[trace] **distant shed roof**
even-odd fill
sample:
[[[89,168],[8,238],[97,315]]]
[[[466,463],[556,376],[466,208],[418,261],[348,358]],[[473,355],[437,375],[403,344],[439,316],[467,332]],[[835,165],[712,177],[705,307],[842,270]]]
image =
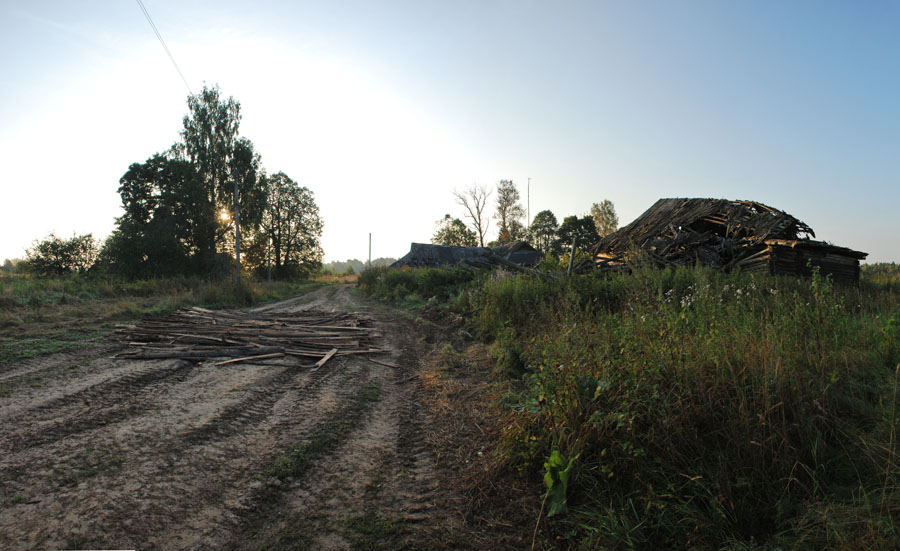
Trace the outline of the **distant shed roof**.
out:
[[[393,263],[390,267],[431,267],[463,265],[472,266],[488,267],[494,264],[490,258],[495,255],[509,261],[522,266],[535,266],[541,262],[543,255],[526,242],[520,241],[492,249],[485,247],[468,247],[415,243],[411,244],[410,252]]]
[[[401,267],[405,266],[416,267],[432,267],[452,265],[457,265],[464,259],[482,256],[491,252],[491,249],[484,247],[468,247],[415,243],[411,243],[410,252],[390,265],[393,267]]]

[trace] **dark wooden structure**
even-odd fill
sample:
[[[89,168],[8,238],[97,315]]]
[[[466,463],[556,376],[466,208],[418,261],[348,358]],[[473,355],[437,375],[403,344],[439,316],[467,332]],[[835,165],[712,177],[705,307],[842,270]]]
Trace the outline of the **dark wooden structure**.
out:
[[[501,265],[508,267],[516,266],[523,267],[530,267],[537,266],[543,258],[543,254],[524,241],[517,241],[506,245],[500,246],[492,249],[487,247],[467,247],[430,244],[412,243],[410,252],[393,263],[390,267],[426,267],[459,266],[467,268],[495,268]]]
[[[594,247],[593,254],[596,266],[606,270],[628,269],[636,261],[650,262],[660,267],[702,264],[724,270],[738,269],[756,273],[808,275],[816,265],[823,274],[831,274],[836,281],[857,281],[859,277],[859,262],[866,257],[866,253],[810,239],[816,235],[805,223],[785,212],[754,201],[734,201],[721,199],[685,198],[662,198],[632,222],[600,240]]]

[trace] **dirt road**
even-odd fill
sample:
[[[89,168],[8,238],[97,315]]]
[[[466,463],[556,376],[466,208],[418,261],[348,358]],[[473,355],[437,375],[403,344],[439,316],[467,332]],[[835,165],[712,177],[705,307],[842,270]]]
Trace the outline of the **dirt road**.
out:
[[[439,483],[434,455],[425,444],[421,381],[416,375],[416,343],[407,323],[381,313],[372,313],[383,336],[380,344],[393,352],[377,359],[400,367],[380,365],[361,358],[339,358],[314,371],[284,359],[219,366],[176,360],[121,360],[111,358],[122,346],[112,342],[73,354],[58,354],[0,368],[0,549],[316,549],[456,547],[447,529],[459,520],[461,498]],[[262,309],[286,312],[309,308],[358,311],[367,309],[346,287],[330,287]]]

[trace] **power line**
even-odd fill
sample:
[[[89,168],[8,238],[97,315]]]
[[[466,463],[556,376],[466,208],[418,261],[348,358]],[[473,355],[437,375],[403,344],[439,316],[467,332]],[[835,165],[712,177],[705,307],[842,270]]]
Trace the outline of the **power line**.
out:
[[[194,95],[187,81],[163,39],[152,19],[148,11],[141,0],[136,0],[150,25],[176,70],[182,79],[190,94]]]

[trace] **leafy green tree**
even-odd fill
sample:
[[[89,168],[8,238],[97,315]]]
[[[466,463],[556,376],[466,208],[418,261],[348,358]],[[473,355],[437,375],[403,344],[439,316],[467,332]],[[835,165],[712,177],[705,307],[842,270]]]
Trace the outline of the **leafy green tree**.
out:
[[[234,237],[233,244],[237,275],[241,272],[240,252],[241,248],[241,230],[245,232],[256,230],[261,222],[267,198],[267,180],[261,170],[261,161],[251,141],[246,138],[239,138],[235,143],[228,163],[228,167],[232,182],[230,189],[231,193],[225,193],[224,197],[226,205],[230,203],[232,214],[231,218],[234,225]]]
[[[231,192],[228,185],[230,182],[229,165],[237,138],[241,119],[239,102],[230,97],[226,100],[222,98],[218,86],[211,88],[204,86],[201,92],[188,97],[189,114],[183,117],[182,143],[176,145],[195,166],[210,195],[224,201]]]
[[[598,241],[600,237],[598,233],[593,219],[590,215],[586,215],[580,218],[574,215],[565,217],[558,231],[558,236],[563,252],[567,252],[571,246],[573,238],[576,240],[576,247],[585,250]]]
[[[215,246],[225,231],[217,218],[215,208],[204,188],[193,165],[185,160],[171,158],[157,154],[142,163],[133,163],[120,180],[119,191],[125,213],[117,221],[117,227],[104,245],[101,255],[103,264],[112,271],[132,277],[141,276],[161,276],[192,272],[208,272],[215,256]]]
[[[312,192],[307,187],[302,187],[283,172],[279,172],[267,179],[268,200],[262,214],[259,232],[256,235],[256,244],[263,250],[270,245],[274,262],[273,266],[278,277],[285,277],[313,273],[319,270],[322,260],[321,236],[323,229],[323,224]]]
[[[499,234],[498,239],[501,245],[524,238],[524,227],[521,221],[525,216],[525,211],[520,203],[520,195],[512,180],[501,180],[497,187],[497,200],[495,218],[499,224]]]
[[[26,257],[24,261],[27,270],[38,275],[50,276],[67,274],[86,271],[93,266],[98,256],[100,247],[98,242],[94,240],[91,234],[86,234],[68,239],[63,239],[52,233],[40,242],[36,240],[30,248],[26,250]]]
[[[217,213],[228,212],[234,217],[234,174],[235,164],[243,164],[245,169],[248,162],[246,158],[241,161],[233,161],[236,151],[240,154],[246,154],[246,148],[241,147],[236,150],[241,117],[240,112],[240,103],[231,97],[223,99],[218,86],[211,88],[204,86],[200,93],[188,96],[189,113],[183,117],[182,142],[173,146],[173,150],[181,155],[194,166],[209,202],[213,204]],[[202,253],[204,257],[214,257],[218,245],[220,249],[227,231],[217,231],[217,241],[207,250]],[[219,223],[224,227],[229,222],[220,216]]]
[[[549,210],[544,210],[536,214],[529,229],[529,238],[534,246],[542,252],[556,255],[560,254],[557,233],[559,226],[557,219],[553,213]]]
[[[18,273],[20,266],[24,267],[23,260],[17,258],[11,259],[7,258],[4,261],[0,270],[6,273]]]
[[[453,218],[447,213],[444,218],[438,222],[436,231],[430,242],[441,245],[466,246],[475,246],[478,244],[477,237],[474,231],[470,230],[463,221],[457,218]]]
[[[322,260],[321,238],[322,223],[311,192],[299,186],[282,173],[267,179],[260,157],[251,141],[239,136],[240,104],[232,98],[223,98],[218,87],[204,87],[201,93],[187,97],[189,113],[183,118],[182,141],[174,145],[163,155],[156,154],[144,163],[133,163],[119,182],[124,213],[117,221],[117,227],[104,246],[102,255],[104,266],[131,277],[195,273],[210,275],[227,269],[227,254],[233,251],[239,275],[242,252],[246,255],[249,265],[259,267],[265,264],[269,252],[275,253],[275,271],[279,276],[317,270]]]
[[[258,228],[263,217],[268,198],[268,181],[263,171],[260,157],[250,139],[241,137],[236,142],[229,163],[229,169],[232,181],[237,183],[241,225],[241,229],[248,231]],[[233,185],[226,195],[225,202],[233,207],[234,203]]]
[[[606,199],[599,203],[594,203],[591,208],[591,216],[594,222],[597,232],[600,237],[604,237],[609,234],[617,230],[618,226],[618,217],[614,205],[610,200]]]

